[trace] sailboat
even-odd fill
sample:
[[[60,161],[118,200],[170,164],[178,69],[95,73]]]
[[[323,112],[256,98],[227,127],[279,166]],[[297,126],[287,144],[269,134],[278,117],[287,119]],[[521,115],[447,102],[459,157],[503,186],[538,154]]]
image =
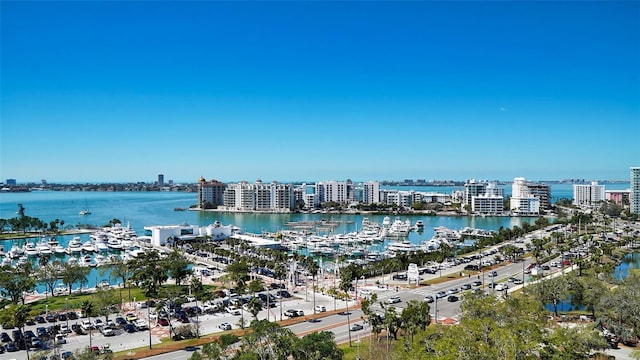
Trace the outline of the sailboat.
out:
[[[91,212],[88,208],[86,198],[85,200],[85,209],[81,210],[79,213],[79,215],[87,215],[91,214]]]

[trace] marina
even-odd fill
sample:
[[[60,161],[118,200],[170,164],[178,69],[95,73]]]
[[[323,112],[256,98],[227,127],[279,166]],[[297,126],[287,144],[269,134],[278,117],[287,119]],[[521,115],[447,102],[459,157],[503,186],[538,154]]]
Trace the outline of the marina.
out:
[[[462,217],[410,215],[294,213],[285,214],[229,213],[210,211],[174,211],[176,207],[187,209],[196,201],[194,193],[168,192],[66,192],[41,191],[26,193],[1,193],[0,198],[0,218],[7,219],[15,218],[19,203],[24,206],[25,214],[47,222],[57,219],[64,220],[64,229],[90,229],[91,232],[60,236],[44,239],[40,236],[34,238],[0,241],[0,247],[4,250],[3,263],[15,265],[29,261],[38,261],[38,244],[46,254],[45,240],[52,257],[71,262],[87,265],[90,269],[87,283],[82,286],[95,287],[101,280],[117,285],[115,278],[111,280],[108,272],[101,275],[98,270],[101,262],[107,261],[112,254],[129,258],[135,256],[131,249],[136,247],[145,233],[144,227],[152,225],[185,224],[204,226],[215,223],[232,224],[245,233],[267,238],[280,234],[282,243],[292,252],[319,257],[343,256],[358,261],[375,261],[394,254],[419,249],[430,251],[437,250],[442,236],[449,241],[474,229],[487,231],[520,226],[525,222],[533,222],[536,218],[496,217]],[[117,234],[106,234],[101,230],[113,219],[119,219],[130,232],[129,237],[135,233],[138,240],[125,239],[126,235],[119,229]],[[78,215],[78,209],[91,208],[91,216]],[[470,245],[469,240],[458,241],[460,246]],[[79,289],[80,284],[73,284],[73,290]],[[90,255],[91,259],[85,262],[84,255]],[[44,286],[38,286],[38,292],[44,291]],[[443,229],[455,230],[451,234]]]

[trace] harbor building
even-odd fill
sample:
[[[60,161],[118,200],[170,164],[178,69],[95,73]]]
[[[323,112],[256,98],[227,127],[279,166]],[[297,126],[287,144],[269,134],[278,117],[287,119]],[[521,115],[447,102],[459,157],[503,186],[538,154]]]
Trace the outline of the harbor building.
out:
[[[601,202],[605,201],[605,189],[604,185],[598,185],[598,181],[592,181],[589,185],[573,184],[573,205],[592,208]]]
[[[163,174],[159,174],[157,178],[157,183],[159,186],[163,186],[164,184],[164,176]]]
[[[631,212],[636,214],[640,214],[640,167],[630,167],[630,181],[631,193],[630,200]]]
[[[211,179],[213,180],[207,181],[202,177],[198,181],[198,207],[201,209],[210,208],[214,208],[220,205],[224,205],[224,193],[226,186],[225,184],[217,180]]]
[[[199,237],[205,237],[214,241],[219,241],[227,239],[236,233],[238,229],[231,225],[224,226],[217,222],[206,226],[191,225],[185,223],[178,225],[144,226],[145,235],[150,237],[151,246],[172,246],[176,240],[185,241],[191,241]]]

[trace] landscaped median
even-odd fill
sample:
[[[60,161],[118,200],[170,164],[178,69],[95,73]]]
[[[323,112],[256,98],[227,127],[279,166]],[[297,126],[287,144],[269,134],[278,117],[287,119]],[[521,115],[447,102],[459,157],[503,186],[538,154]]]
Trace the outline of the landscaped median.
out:
[[[218,340],[221,335],[228,334],[232,334],[241,337],[251,330],[248,328],[245,329],[237,329],[214,334],[204,335],[198,339],[191,339],[178,341],[168,340],[160,344],[153,345],[151,349],[147,347],[143,347],[135,349],[131,349],[115,353],[113,360],[141,359],[161,354],[190,348],[204,345]],[[338,310],[334,311],[329,311],[311,315],[285,319],[276,323],[280,326],[284,327],[308,321],[312,319],[317,319],[338,314],[345,310]],[[312,332],[323,331],[339,326],[347,324],[347,320],[340,323],[311,330],[296,335],[300,337]],[[360,308],[359,304],[349,307],[349,312]]]

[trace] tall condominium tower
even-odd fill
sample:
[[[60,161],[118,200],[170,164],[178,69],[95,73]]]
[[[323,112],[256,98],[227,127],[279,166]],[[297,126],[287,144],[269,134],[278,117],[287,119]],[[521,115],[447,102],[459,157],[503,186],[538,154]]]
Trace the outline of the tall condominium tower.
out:
[[[598,185],[598,182],[594,181],[589,185],[573,185],[574,189],[574,195],[573,204],[579,206],[583,206],[592,207],[605,200],[605,189],[604,185]]]
[[[631,212],[638,214],[640,214],[640,167],[630,167],[630,180],[631,194],[630,198]]]

